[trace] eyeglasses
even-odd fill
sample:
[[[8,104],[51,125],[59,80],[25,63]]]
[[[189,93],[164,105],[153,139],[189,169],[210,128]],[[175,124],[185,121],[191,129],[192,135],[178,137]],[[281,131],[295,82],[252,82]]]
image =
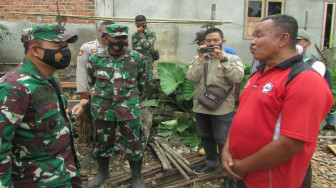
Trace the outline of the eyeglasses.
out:
[[[125,40],[129,37],[127,36],[118,36],[114,37],[116,40]]]

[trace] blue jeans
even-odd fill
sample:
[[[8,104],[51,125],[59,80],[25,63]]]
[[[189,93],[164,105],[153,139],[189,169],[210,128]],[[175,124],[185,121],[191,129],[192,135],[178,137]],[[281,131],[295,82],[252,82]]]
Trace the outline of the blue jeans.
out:
[[[219,161],[221,165],[221,157],[220,157],[223,147],[225,144],[232,121],[234,116],[234,112],[230,112],[230,113],[222,115],[213,115],[198,113],[194,113],[195,115],[197,129],[202,141],[202,145],[205,151],[206,164],[211,167],[217,167]],[[217,152],[217,146],[218,144],[219,154]]]

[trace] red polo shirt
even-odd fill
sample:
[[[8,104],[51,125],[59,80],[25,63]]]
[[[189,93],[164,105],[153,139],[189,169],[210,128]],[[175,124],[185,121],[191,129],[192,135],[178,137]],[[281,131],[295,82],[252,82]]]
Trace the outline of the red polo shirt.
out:
[[[255,172],[247,174],[244,178],[245,184],[249,187],[270,187],[274,188],[279,187],[300,187],[302,183],[315,148],[321,122],[334,103],[333,97],[328,86],[323,77],[302,62],[302,56],[298,55],[274,67],[263,73],[263,66],[259,66],[259,71],[247,81],[240,98],[240,104],[232,124],[229,135],[230,139],[229,145],[231,154],[235,158],[242,159],[256,152],[269,143],[276,139],[281,135],[300,140],[307,142],[303,149],[286,162],[274,168]]]

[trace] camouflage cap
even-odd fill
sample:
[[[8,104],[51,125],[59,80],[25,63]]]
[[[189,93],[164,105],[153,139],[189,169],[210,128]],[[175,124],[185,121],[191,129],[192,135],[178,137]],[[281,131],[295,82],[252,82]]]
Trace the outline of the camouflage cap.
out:
[[[73,43],[77,41],[78,37],[79,36],[67,33],[68,34],[64,33],[65,29],[63,26],[59,25],[51,25],[47,26],[40,26],[28,28],[22,30],[22,36],[21,40],[24,44],[24,42],[32,40],[36,38],[41,39],[47,41],[55,42],[59,42],[66,41],[70,43]]]
[[[308,41],[310,41],[310,36],[308,32],[302,29],[299,29],[298,32],[297,39],[304,39]]]
[[[107,26],[106,27],[106,31],[109,35],[113,37],[120,36],[128,36],[128,29],[130,29],[126,26],[123,26],[119,24],[115,24]]]

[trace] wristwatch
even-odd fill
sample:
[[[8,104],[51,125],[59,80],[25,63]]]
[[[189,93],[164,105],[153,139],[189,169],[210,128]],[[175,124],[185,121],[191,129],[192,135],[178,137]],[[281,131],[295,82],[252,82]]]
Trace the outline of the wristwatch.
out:
[[[225,56],[223,60],[220,60],[220,63],[223,63],[228,61],[228,58],[226,57]]]

